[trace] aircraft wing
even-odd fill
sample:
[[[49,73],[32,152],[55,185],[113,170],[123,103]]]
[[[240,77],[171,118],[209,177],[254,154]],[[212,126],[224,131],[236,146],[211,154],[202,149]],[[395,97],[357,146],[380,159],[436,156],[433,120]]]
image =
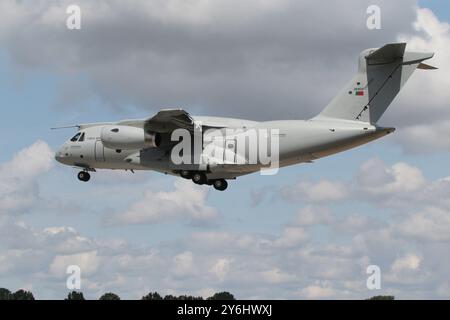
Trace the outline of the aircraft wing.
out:
[[[194,127],[194,122],[191,116],[187,112],[182,109],[161,109],[156,115],[151,118],[145,120],[144,125],[144,129],[156,132],[165,133],[170,132],[176,129],[181,128],[193,131]]]

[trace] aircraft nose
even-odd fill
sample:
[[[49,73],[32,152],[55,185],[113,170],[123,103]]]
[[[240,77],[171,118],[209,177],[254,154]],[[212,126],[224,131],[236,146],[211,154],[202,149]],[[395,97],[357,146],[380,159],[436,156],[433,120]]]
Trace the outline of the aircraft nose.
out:
[[[54,156],[55,160],[63,164],[65,164],[66,156],[63,150],[62,149],[61,147],[55,154]]]
[[[54,156],[55,160],[61,163],[62,163],[62,155],[60,151],[57,151]]]

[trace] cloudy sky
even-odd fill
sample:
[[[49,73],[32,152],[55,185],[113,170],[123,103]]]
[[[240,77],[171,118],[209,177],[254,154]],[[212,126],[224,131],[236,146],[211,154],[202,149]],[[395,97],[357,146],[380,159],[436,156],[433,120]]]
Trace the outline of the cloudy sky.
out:
[[[450,298],[450,151],[450,7],[446,1],[375,1],[333,1],[255,0],[150,0],[20,1],[0,0],[0,103],[2,113],[0,167],[0,287],[31,289],[37,298],[63,298],[66,294],[66,266],[77,263],[82,269],[82,291],[93,300],[109,290],[131,300],[155,290],[163,294],[190,294],[206,296],[216,291],[229,290],[239,298],[300,299],[329,298],[359,299],[381,294],[392,294],[399,298]],[[359,51],[397,41],[406,41],[410,49],[437,52],[431,63],[441,69],[431,72],[416,72],[381,120],[381,125],[397,127],[395,134],[360,148],[309,164],[287,167],[274,176],[249,175],[231,183],[227,192],[215,192],[183,180],[154,173],[97,172],[88,184],[78,182],[75,170],[54,162],[53,153],[74,131],[49,131],[52,126],[78,123],[147,117],[164,107],[181,106],[193,114],[228,116],[260,120],[307,118],[318,113],[355,72]],[[82,30],[66,30],[66,7],[75,2],[82,10]],[[368,290],[366,268],[374,264],[382,268],[381,290]],[[374,3],[381,8],[381,30],[368,30],[366,8]]]

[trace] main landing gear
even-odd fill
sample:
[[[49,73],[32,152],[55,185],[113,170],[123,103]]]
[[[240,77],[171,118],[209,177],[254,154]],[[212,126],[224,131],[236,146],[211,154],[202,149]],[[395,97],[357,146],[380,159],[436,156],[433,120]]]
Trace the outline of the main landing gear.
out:
[[[227,189],[228,185],[227,181],[224,179],[215,179],[217,180],[213,180],[213,185],[216,190],[223,191]]]
[[[207,182],[207,178],[205,174],[201,172],[195,172],[192,177],[192,181],[196,184],[200,184],[200,185],[208,183]]]
[[[87,182],[90,180],[90,174],[86,171],[80,171],[78,174],[78,178],[80,181]]]
[[[202,172],[195,172],[184,170],[180,172],[180,176],[186,179],[190,179],[196,184],[203,185],[205,184],[212,185],[216,190],[223,191],[227,189],[228,185],[227,181],[224,179],[214,179],[208,180],[206,175]]]

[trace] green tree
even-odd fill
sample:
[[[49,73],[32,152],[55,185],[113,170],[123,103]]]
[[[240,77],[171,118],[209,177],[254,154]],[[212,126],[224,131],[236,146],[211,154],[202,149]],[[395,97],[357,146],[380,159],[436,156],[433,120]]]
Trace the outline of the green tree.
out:
[[[26,290],[21,289],[15,292],[11,295],[11,300],[35,300],[33,295],[30,291],[26,291]]]
[[[386,295],[377,295],[379,296],[374,296],[370,298],[366,299],[369,300],[395,300],[395,297],[394,296]]]
[[[235,300],[235,298],[232,293],[226,292],[225,291],[223,292],[215,293],[214,295],[206,299],[209,300]]]
[[[82,292],[81,292],[74,291],[70,292],[65,300],[85,300],[85,299]]]
[[[120,300],[120,298],[117,294],[111,293],[106,293],[102,295],[99,299],[100,300]]]
[[[141,300],[163,300],[162,296],[159,293],[155,292],[151,292],[141,298]]]
[[[5,288],[0,288],[0,300],[10,300],[12,299],[12,295],[11,291]]]
[[[164,300],[203,300],[203,297],[199,297],[183,295],[177,296],[168,295],[164,297]]]

